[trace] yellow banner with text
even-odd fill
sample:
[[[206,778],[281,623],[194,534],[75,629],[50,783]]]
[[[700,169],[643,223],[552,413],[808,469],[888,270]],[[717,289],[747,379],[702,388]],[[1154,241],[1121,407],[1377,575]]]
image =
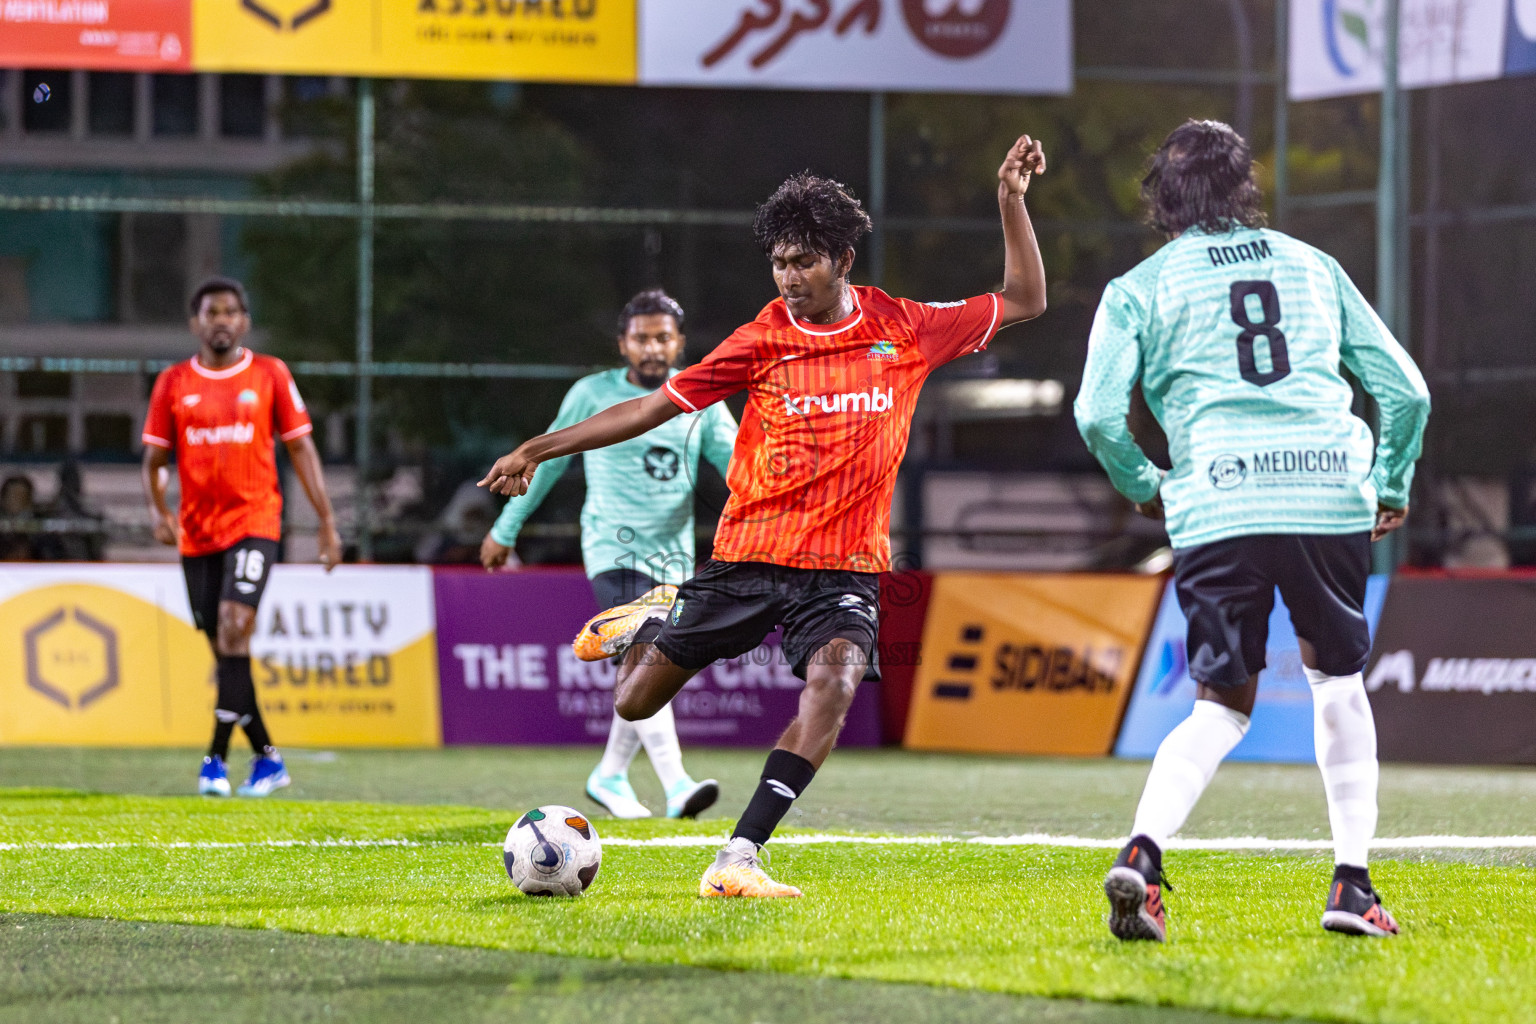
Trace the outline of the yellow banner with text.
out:
[[[32,566],[0,568],[0,743],[144,746],[201,746],[211,734],[216,688],[213,656],[207,638],[194,627],[179,566]],[[441,736],[431,571],[412,567],[342,567],[328,577],[315,566],[277,566],[272,572],[252,643],[253,673],[258,698],[274,740],[280,745],[437,746]]]
[[[904,744],[914,749],[1057,755],[1107,755],[1112,748],[1162,587],[1161,579],[1146,576],[1083,574],[1066,575],[940,572],[933,585]]]
[[[623,84],[636,82],[636,0],[193,0],[193,63],[196,70],[382,77],[413,77],[556,81]]]

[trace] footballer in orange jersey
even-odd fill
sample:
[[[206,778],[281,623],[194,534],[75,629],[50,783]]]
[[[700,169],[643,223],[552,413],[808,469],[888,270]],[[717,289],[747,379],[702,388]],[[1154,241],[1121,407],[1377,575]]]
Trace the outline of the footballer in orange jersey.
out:
[[[751,651],[776,626],[783,626],[783,649],[804,686],[797,713],[768,757],[761,779],[729,842],[700,880],[701,896],[798,896],[800,891],[767,877],[758,851],[830,753],[861,678],[877,678],[878,573],[889,568],[889,505],[919,391],[929,373],[954,358],[984,349],[998,329],[1045,311],[1046,277],[1024,200],[1032,174],[1046,171],[1041,143],[1022,135],[998,169],[998,197],[1005,245],[1004,288],[959,302],[922,304],[849,283],[855,244],[872,226],[858,201],[839,183],[807,174],[794,175],[756,211],[753,235],[769,259],[779,296],[699,363],[682,371],[652,395],[616,405],[573,426],[529,440],[498,461],[480,484],[509,497],[524,494],[539,462],[628,440],[678,415],[746,390],[748,400],[729,467],[730,498],[722,514],[712,558],[666,602],[649,595],[592,619],[575,645],[579,656],[601,657],[627,647],[614,690],[617,713],[631,720],[647,718],[666,705],[695,673],[713,661]]]
[[[252,352],[241,344],[251,325],[243,287],[232,279],[214,278],[199,286],[191,301],[191,329],[200,342],[196,355],[161,372],[155,383],[143,432],[143,481],[158,541],[179,547],[195,624],[208,635],[216,656],[218,689],[213,740],[199,776],[200,793],[225,796],[231,793],[225,766],[234,725],[242,725],[256,755],[241,795],[264,796],[289,782],[285,765],[267,733],[255,695],[249,649],[259,604],[280,539],[282,502],[274,450],[275,439],[287,446],[295,472],[320,517],[320,561],[331,569],[341,558],[341,549],[307,410],[283,361]],[[166,506],[167,467],[174,454],[181,490],[179,517]]]

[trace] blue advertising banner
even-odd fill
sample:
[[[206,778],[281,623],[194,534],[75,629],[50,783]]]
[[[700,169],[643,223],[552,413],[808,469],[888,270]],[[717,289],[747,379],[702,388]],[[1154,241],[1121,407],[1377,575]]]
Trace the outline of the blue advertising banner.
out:
[[[1511,0],[1506,37],[1506,74],[1513,75],[1536,73],[1536,0]]]
[[[1310,762],[1314,760],[1312,703],[1288,609],[1278,596],[1270,618],[1265,670],[1261,673],[1257,700],[1248,734],[1232,753],[1230,759],[1273,762]],[[1177,600],[1175,588],[1170,584],[1165,590],[1114,752],[1118,758],[1151,758],[1165,736],[1191,713],[1197,687],[1188,674],[1186,647],[1187,622]],[[1388,576],[1372,576],[1367,584],[1366,615],[1374,638],[1388,586]]]

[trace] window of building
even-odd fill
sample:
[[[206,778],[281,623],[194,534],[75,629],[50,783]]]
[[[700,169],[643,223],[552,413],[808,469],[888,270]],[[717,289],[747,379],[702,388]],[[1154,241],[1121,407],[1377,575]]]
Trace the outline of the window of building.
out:
[[[290,76],[284,81],[284,134],[296,137],[325,137],[336,131],[334,119],[338,97],[333,91],[331,79],[315,76]]]
[[[133,438],[133,422],[127,414],[87,414],[84,419],[86,451],[92,453],[123,453],[131,451]]]
[[[72,394],[72,375],[68,373],[43,371],[23,371],[16,374],[17,398],[69,398]]]
[[[152,126],[154,135],[169,136],[189,136],[198,133],[198,81],[196,76],[191,74],[155,74],[153,78],[152,101]]]
[[[188,230],[185,217],[173,214],[125,214],[122,219],[122,247],[119,260],[122,271],[121,312],[126,322],[153,323],[178,322],[186,317],[184,305],[186,280]]]
[[[130,73],[112,72],[91,72],[88,77],[88,118],[89,132],[93,135],[131,135],[134,129],[134,75]]]
[[[0,324],[26,322],[30,316],[29,294],[27,284],[27,262],[23,257],[12,255],[0,256]]]
[[[16,449],[21,452],[36,454],[65,454],[68,449],[68,418],[61,414],[43,414],[21,416],[16,437]]]
[[[266,120],[265,76],[228,74],[221,77],[220,86],[220,130],[222,135],[230,137],[257,138],[264,136]]]
[[[28,70],[23,72],[23,100],[22,123],[24,131],[31,133],[68,132],[71,121],[71,94],[72,74],[67,70]]]

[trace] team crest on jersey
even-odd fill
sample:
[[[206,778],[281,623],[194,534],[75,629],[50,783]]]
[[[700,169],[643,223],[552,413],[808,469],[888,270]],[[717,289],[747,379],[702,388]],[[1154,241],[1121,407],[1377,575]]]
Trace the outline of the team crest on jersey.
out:
[[[253,389],[248,388],[241,391],[237,400],[239,404],[255,404],[258,400],[257,392]]]
[[[1235,488],[1243,483],[1247,474],[1247,466],[1244,460],[1237,455],[1225,454],[1213,459],[1208,472],[1211,482],[1216,488],[1224,490]]]
[[[680,597],[675,600],[671,610],[671,621],[674,625],[678,624],[683,611],[684,603],[684,599]]]
[[[644,454],[643,463],[646,473],[654,479],[664,481],[674,479],[678,474],[680,467],[680,459],[677,453],[670,449],[660,446],[653,446]]]
[[[868,350],[867,358],[873,360],[896,360],[899,354],[893,341],[888,340],[879,340]]]

